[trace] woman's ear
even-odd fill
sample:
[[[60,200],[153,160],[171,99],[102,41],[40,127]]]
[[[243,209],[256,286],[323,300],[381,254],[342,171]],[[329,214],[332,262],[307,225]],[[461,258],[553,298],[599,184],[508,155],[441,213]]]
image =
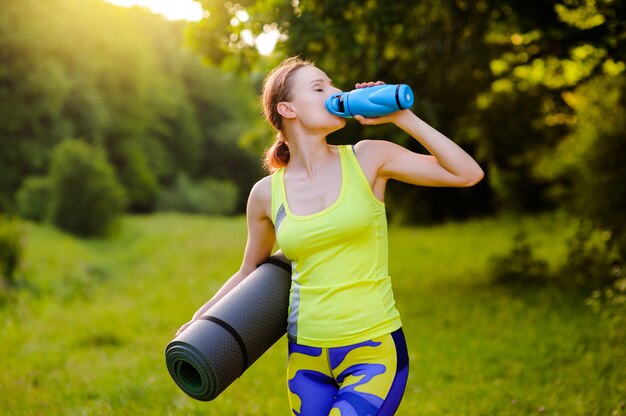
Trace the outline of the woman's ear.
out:
[[[283,117],[288,119],[292,119],[296,117],[296,116],[295,112],[290,104],[286,102],[279,102],[277,106],[277,110],[279,114]]]

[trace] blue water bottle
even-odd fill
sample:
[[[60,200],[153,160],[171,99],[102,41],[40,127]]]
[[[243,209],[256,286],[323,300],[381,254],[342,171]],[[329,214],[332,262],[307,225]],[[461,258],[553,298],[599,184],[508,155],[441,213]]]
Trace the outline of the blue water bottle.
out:
[[[358,114],[364,117],[377,117],[393,113],[393,112],[411,107],[414,101],[414,96],[411,88],[405,84],[383,84],[369,87],[360,88],[347,92],[335,94],[327,99],[325,104],[328,111],[335,115],[346,118],[351,118]]]

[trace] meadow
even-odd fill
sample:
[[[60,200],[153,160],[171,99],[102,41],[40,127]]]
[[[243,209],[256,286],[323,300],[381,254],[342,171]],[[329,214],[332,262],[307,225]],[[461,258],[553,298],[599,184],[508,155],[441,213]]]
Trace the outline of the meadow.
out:
[[[115,237],[105,240],[80,240],[43,225],[28,225],[22,270],[23,284],[0,309],[0,415],[289,415],[285,379],[286,343],[284,337],[216,400],[206,403],[192,400],[176,387],[165,367],[164,350],[174,333],[239,267],[246,238],[245,219],[168,214],[124,217]],[[522,218],[500,217],[426,227],[389,226],[390,272],[409,347],[411,372],[408,387],[397,415],[623,415],[626,396],[626,347],[607,335],[606,322],[585,303],[586,293],[565,292],[552,286],[526,288],[493,285],[487,272],[490,257],[507,252],[517,231],[525,230],[537,256],[547,260],[554,270],[564,261],[567,240],[574,228],[565,216],[554,214]]]

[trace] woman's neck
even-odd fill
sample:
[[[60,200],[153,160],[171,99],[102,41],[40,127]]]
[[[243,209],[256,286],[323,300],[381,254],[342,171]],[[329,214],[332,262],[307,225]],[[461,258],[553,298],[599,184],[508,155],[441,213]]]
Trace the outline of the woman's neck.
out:
[[[288,145],[290,157],[286,169],[292,172],[300,172],[304,173],[310,178],[314,176],[316,172],[327,167],[329,163],[335,156],[331,146],[327,144],[325,135],[305,134],[293,132],[286,132],[286,141]]]

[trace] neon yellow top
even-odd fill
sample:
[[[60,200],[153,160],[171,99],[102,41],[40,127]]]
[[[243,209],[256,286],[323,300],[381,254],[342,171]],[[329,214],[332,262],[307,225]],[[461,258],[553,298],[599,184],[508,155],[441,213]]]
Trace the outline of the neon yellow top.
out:
[[[388,248],[385,204],[376,198],[349,145],[338,146],[341,163],[342,181],[340,195],[334,203],[325,209],[311,215],[299,216],[291,213],[285,196],[284,167],[272,174],[272,213],[278,245],[286,256],[292,260],[292,280],[287,333],[290,340],[299,344],[317,347],[332,347],[345,346],[361,342],[395,331],[401,327],[400,315],[396,308],[388,268]]]

